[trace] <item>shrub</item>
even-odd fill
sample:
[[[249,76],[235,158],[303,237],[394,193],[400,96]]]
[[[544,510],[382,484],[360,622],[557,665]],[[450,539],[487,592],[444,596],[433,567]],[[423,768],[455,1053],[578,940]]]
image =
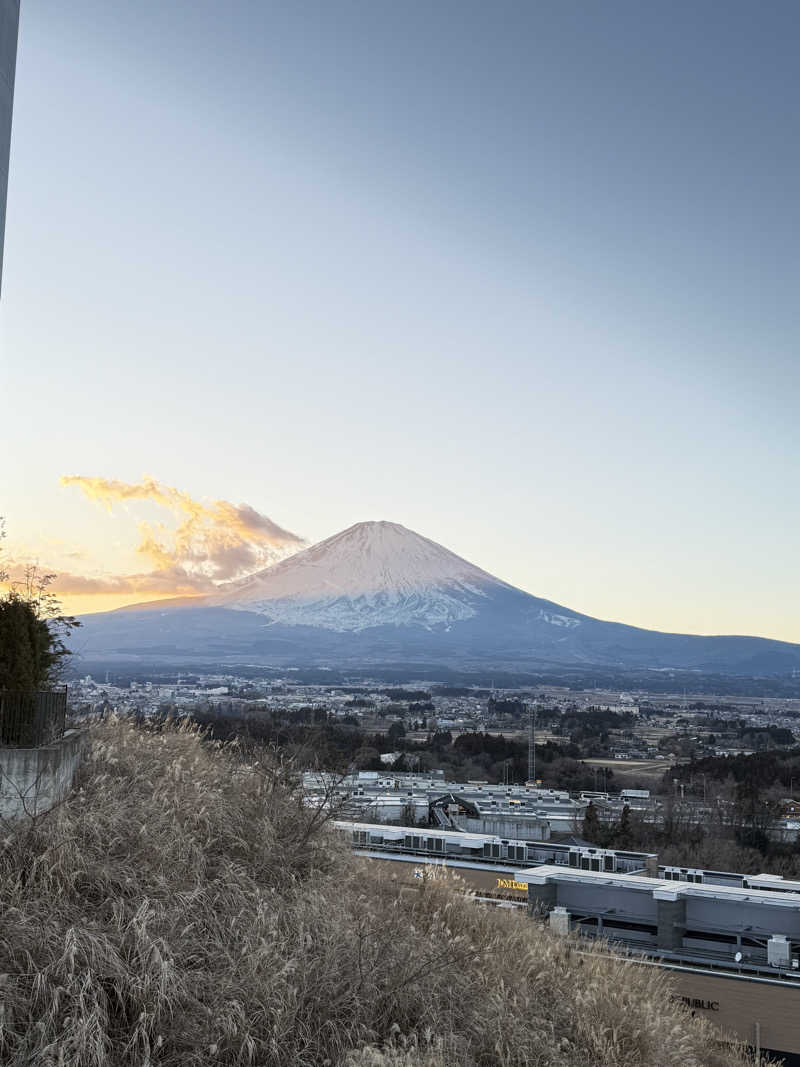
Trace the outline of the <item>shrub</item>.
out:
[[[49,687],[57,681],[66,660],[71,654],[64,640],[80,624],[78,620],[63,614],[57,597],[48,590],[55,575],[40,572],[36,566],[32,565],[25,568],[23,576],[0,598],[0,690],[33,691]],[[0,584],[9,578],[0,565]],[[0,541],[5,532],[0,521]]]

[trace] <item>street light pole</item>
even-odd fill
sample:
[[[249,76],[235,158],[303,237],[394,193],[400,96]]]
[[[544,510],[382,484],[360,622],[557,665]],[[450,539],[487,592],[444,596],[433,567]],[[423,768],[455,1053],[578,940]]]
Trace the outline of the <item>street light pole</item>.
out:
[[[535,704],[529,708],[529,721],[528,726],[529,730],[528,747],[528,779],[535,784],[536,780],[536,761],[535,738],[537,710]]]
[[[533,718],[533,772],[534,782],[536,782],[536,736],[537,714],[536,708],[534,705]]]

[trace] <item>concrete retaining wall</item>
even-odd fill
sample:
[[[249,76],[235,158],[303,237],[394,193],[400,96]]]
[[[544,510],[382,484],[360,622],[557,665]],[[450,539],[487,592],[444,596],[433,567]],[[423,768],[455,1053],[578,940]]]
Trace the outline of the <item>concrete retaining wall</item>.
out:
[[[11,819],[43,813],[65,798],[71,789],[87,743],[87,730],[68,730],[63,738],[49,745],[33,748],[0,747],[0,818]]]

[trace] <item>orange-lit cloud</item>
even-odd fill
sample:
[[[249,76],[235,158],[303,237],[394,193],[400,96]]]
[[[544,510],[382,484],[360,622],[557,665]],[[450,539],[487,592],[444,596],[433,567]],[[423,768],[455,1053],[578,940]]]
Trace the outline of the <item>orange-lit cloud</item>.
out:
[[[166,510],[178,524],[138,522],[139,540],[137,551],[146,563],[140,572],[121,575],[88,575],[59,571],[54,587],[61,596],[81,598],[97,596],[106,601],[110,593],[128,602],[137,595],[156,598],[167,596],[199,595],[213,591],[220,583],[247,575],[291,554],[305,543],[299,536],[284,529],[249,505],[236,505],[224,500],[205,503],[147,476],[138,483],[71,475],[60,479],[63,486],[79,488],[86,496],[112,512],[118,505],[147,500]]]

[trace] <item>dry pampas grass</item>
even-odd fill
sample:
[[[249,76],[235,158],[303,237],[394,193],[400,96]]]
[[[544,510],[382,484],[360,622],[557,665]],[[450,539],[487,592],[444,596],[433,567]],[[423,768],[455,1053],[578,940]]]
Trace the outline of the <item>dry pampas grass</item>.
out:
[[[344,853],[324,826],[325,816],[302,805],[290,769],[265,752],[258,763],[232,746],[213,745],[189,728],[144,729],[119,720],[94,728],[79,786],[67,802],[45,816],[3,828],[0,858],[0,1062],[17,1067],[190,1067],[194,1065],[257,1065],[261,1067],[421,1067],[541,1065],[595,1067],[735,1067],[750,1062],[736,1050],[718,1047],[709,1028],[671,1001],[667,978],[654,968],[637,968],[551,934],[523,916],[480,907],[440,873],[427,876],[418,892],[401,891],[392,877]]]

